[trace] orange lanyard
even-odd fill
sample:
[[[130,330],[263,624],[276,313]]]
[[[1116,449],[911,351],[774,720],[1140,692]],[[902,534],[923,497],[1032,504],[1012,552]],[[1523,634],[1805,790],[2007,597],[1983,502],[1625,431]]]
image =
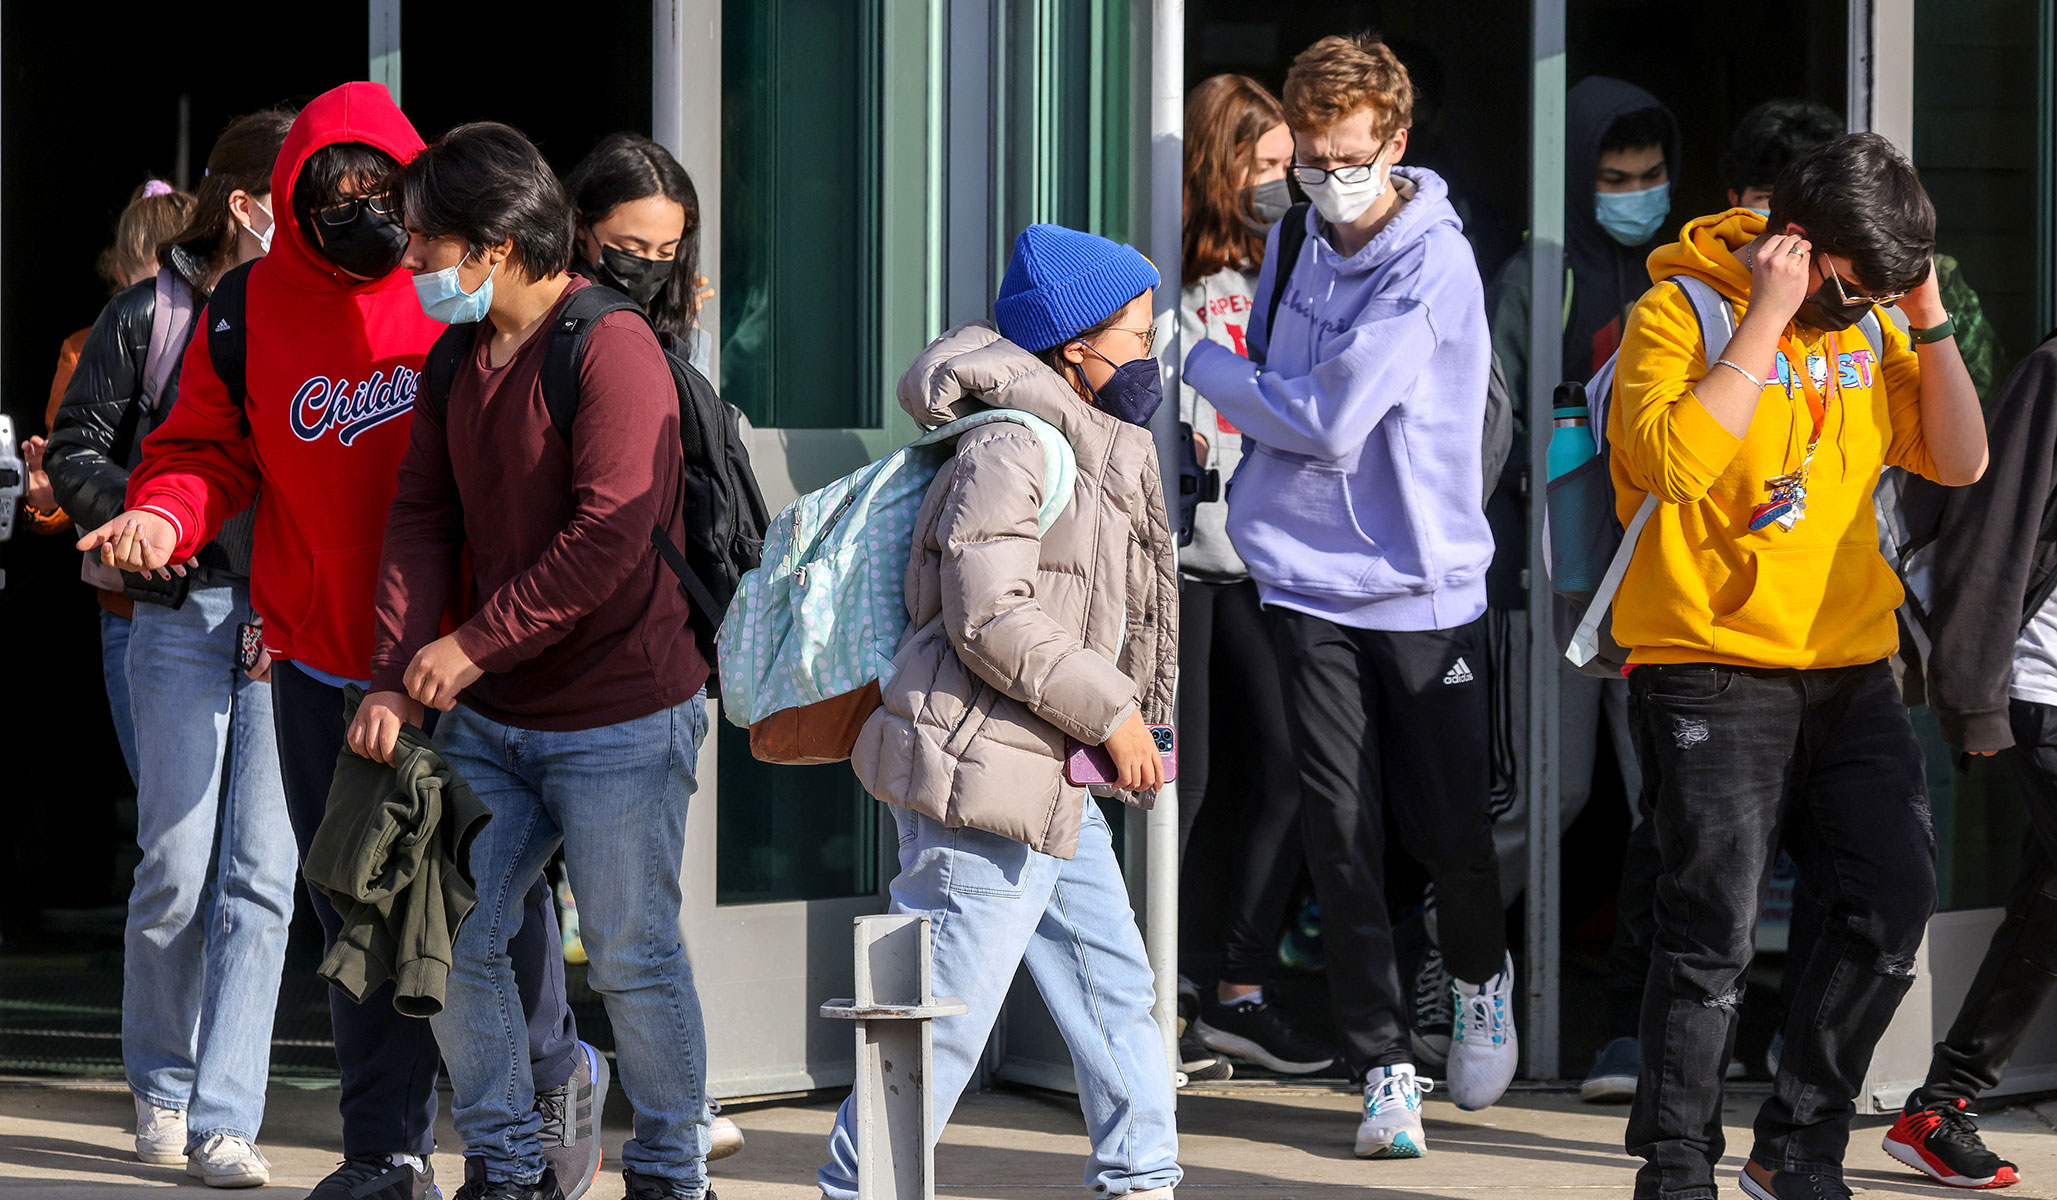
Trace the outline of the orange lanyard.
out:
[[[1839,363],[1833,334],[1824,334],[1822,344],[1823,356],[1807,355],[1789,331],[1781,338],[1780,352],[1787,365],[1787,373],[1783,384],[1790,403],[1793,398],[1796,382],[1813,419],[1813,428],[1804,460],[1810,462],[1824,430],[1832,393],[1840,387],[1837,377]],[[1826,364],[1822,388],[1815,388],[1810,362],[1817,357],[1821,357]]]

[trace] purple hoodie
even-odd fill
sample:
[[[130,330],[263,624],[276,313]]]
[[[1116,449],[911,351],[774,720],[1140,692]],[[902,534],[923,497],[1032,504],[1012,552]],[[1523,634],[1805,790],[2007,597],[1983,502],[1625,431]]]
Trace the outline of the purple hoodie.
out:
[[[1483,512],[1481,447],[1491,351],[1479,272],[1441,178],[1426,169],[1397,167],[1391,178],[1408,200],[1388,226],[1355,255],[1345,259],[1332,247],[1310,209],[1310,231],[1279,307],[1277,330],[1265,328],[1277,259],[1267,252],[1248,335],[1253,363],[1212,342],[1200,342],[1187,358],[1183,378],[1245,434],[1245,456],[1230,483],[1228,533],[1260,587],[1263,601],[1357,628],[1404,631],[1454,628],[1480,618],[1486,606],[1485,573],[1495,546]]]

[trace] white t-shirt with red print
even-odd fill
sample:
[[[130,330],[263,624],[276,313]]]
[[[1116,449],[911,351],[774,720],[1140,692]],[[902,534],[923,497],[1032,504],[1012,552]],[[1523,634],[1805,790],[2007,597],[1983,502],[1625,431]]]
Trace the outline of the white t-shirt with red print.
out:
[[[1205,466],[1218,472],[1225,492],[1221,500],[1200,504],[1195,512],[1193,543],[1180,549],[1181,574],[1209,582],[1229,582],[1247,578],[1247,570],[1233,547],[1226,531],[1227,507],[1225,489],[1242,455],[1241,432],[1190,386],[1180,385],[1180,418],[1209,443]],[[1183,288],[1180,312],[1180,344],[1184,353],[1203,339],[1214,341],[1246,357],[1245,335],[1253,313],[1257,272],[1227,268]]]

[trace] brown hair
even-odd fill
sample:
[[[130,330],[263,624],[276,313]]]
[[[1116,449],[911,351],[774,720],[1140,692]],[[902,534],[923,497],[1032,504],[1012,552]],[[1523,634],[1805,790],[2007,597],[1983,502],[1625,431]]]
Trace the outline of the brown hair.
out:
[[[1265,241],[1264,233],[1255,227],[1243,195],[1259,137],[1286,120],[1280,102],[1256,81],[1243,75],[1221,74],[1200,82],[1189,95],[1185,111],[1182,278],[1191,284],[1229,266],[1261,265]]]
[[[96,267],[112,294],[130,286],[130,276],[155,266],[159,244],[171,237],[189,220],[195,205],[195,198],[190,194],[174,190],[162,181],[153,179],[136,188],[117,221],[112,242],[99,256]]]
[[[1332,36],[1321,39],[1296,57],[1284,84],[1284,112],[1295,132],[1320,133],[1367,109],[1374,113],[1374,134],[1384,141],[1411,125],[1416,92],[1405,66],[1376,34],[1365,32],[1347,37]]]
[[[296,115],[290,108],[273,108],[238,117],[225,128],[211,148],[190,220],[176,235],[166,239],[159,251],[159,262],[171,267],[170,250],[180,246],[202,263],[210,275],[232,264],[242,226],[232,217],[228,202],[238,189],[253,197],[266,196],[271,192],[273,167]],[[284,215],[273,210],[274,220]]]

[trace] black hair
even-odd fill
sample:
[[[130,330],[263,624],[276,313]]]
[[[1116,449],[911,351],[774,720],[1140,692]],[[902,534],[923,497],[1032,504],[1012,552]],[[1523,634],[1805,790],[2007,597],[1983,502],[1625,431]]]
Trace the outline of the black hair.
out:
[[[620,205],[660,194],[680,205],[684,211],[684,224],[670,277],[648,306],[648,315],[657,330],[683,339],[697,323],[700,233],[703,226],[696,188],[687,172],[664,147],[639,133],[617,132],[604,137],[567,175],[563,182],[578,223],[586,229],[603,221]]]
[[[360,182],[366,195],[384,190],[399,167],[397,160],[385,151],[365,143],[343,142],[321,147],[308,157],[295,178],[292,202],[294,216],[311,247],[322,244],[314,228],[315,215],[322,209],[339,204],[350,198],[343,190],[345,183]]]
[[[181,250],[203,266],[208,275],[227,266],[235,251],[240,228],[229,210],[229,199],[237,190],[256,197],[271,193],[273,168],[296,115],[291,109],[274,107],[231,120],[216,140],[206,160],[206,173],[197,190],[194,210],[185,227],[157,249],[160,265],[178,270],[173,251]]]
[[[1668,155],[1673,136],[1673,119],[1668,111],[1660,107],[1650,107],[1626,112],[1615,119],[1602,137],[1599,146],[1599,154],[1604,154],[1654,145]]]
[[[403,171],[400,178],[401,210],[409,230],[428,236],[456,236],[465,240],[469,254],[478,255],[488,246],[512,241],[512,258],[530,279],[543,279],[568,270],[572,255],[571,208],[561,185],[538,149],[519,131],[498,122],[474,122],[458,126],[427,146]]]
[[[1068,336],[1056,344],[1043,350],[1035,352],[1034,356],[1056,373],[1076,390],[1086,383],[1081,368],[1075,383],[1070,369],[1074,366],[1064,356],[1065,349],[1075,342],[1087,341],[1113,328],[1122,313],[1136,298],[1132,297],[1093,325]],[[1095,402],[1088,397],[1088,403]]]
[[[1817,252],[1847,257],[1858,278],[1852,281],[1871,292],[1909,291],[1925,279],[1934,254],[1936,213],[1913,165],[1881,134],[1863,132],[1843,135],[1801,154],[1781,172],[1773,187],[1768,228],[1782,231],[1789,223],[1801,227]]]
[[[1739,121],[1720,166],[1724,182],[1739,196],[1753,187],[1771,187],[1788,164],[1805,152],[1834,139],[1844,133],[1844,120],[1831,109],[1818,103],[1794,99],[1775,99],[1756,106]]]

